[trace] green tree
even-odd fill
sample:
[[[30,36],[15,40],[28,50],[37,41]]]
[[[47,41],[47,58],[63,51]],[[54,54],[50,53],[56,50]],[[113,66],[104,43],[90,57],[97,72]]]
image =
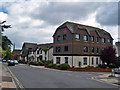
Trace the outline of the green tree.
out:
[[[9,40],[7,36],[2,36],[2,49],[5,50],[8,48],[6,47],[12,45],[12,41],[11,43],[10,38]]]
[[[7,21],[2,21],[4,22],[0,22],[0,40],[1,44],[0,42],[0,47],[2,47],[1,51],[2,55],[2,57],[8,60],[9,58],[10,60],[12,55],[11,52],[11,48],[9,47],[13,44],[12,43],[10,39],[9,40],[7,36],[3,36],[2,34],[5,29],[11,28],[11,25],[7,25],[3,24]]]
[[[1,26],[1,32],[3,32],[4,31],[4,29],[8,29],[8,28],[11,28],[11,25],[6,25],[4,24],[6,21],[0,22],[0,26]],[[4,24],[4,25],[3,24]]]
[[[10,46],[6,46],[6,57],[5,55],[4,59],[8,60],[12,58],[12,55]]]

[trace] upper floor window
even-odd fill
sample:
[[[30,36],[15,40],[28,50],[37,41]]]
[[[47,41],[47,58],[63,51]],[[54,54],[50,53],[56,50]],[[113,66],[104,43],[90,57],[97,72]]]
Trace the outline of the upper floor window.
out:
[[[67,36],[65,33],[63,36],[63,40],[64,40],[68,37]]]
[[[68,51],[68,46],[64,46],[64,51]]]
[[[102,42],[105,43],[105,38],[102,38]]]
[[[99,37],[96,37],[96,42],[99,42]]]
[[[76,39],[80,39],[80,34],[76,34],[75,37]]]
[[[65,57],[65,63],[68,63],[68,57]]]
[[[60,52],[60,47],[56,47],[56,52]]]
[[[88,41],[88,36],[86,35],[84,35],[84,41]]]
[[[98,54],[99,52],[99,48],[97,46],[96,51]]]
[[[94,36],[92,36],[91,39],[92,42],[94,42]]]
[[[62,37],[58,36],[57,39],[57,41],[60,41],[60,38]]]
[[[92,51],[93,54],[94,52],[94,48],[93,46],[91,51]]]
[[[88,47],[84,47],[84,52],[88,52]]]
[[[111,43],[111,39],[108,39],[108,43]]]

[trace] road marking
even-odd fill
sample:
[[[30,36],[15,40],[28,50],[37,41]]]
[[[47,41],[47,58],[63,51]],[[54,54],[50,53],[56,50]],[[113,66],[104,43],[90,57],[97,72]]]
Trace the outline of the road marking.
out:
[[[111,84],[115,86],[120,86],[112,83],[110,83],[106,82],[99,79],[100,80],[96,79],[93,75],[93,77],[91,77],[91,79],[96,81],[104,83]]]
[[[16,81],[19,86],[22,90],[26,90],[25,89],[19,81],[11,71],[8,67],[7,68],[9,71],[11,75],[11,77],[13,77]],[[17,88],[17,90],[18,90],[18,89]]]

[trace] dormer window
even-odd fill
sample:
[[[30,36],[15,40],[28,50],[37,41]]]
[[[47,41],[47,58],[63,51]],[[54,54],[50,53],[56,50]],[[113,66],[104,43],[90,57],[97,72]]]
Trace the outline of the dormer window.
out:
[[[92,42],[94,42],[94,36],[92,36],[91,39]]]
[[[76,39],[80,39],[80,34],[76,34],[75,37]]]
[[[86,35],[84,35],[84,41],[88,41],[88,36]]]
[[[65,33],[63,36],[63,40],[66,40],[67,36]]]
[[[57,41],[60,41],[60,36],[58,36],[57,39]]]
[[[105,43],[105,38],[102,38],[102,42]]]
[[[96,37],[96,42],[99,42],[99,37]]]
[[[111,39],[108,39],[108,43],[111,43]]]

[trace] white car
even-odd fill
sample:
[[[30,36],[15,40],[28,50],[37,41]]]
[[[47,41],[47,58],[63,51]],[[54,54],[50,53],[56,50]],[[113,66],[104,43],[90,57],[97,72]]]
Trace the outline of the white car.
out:
[[[117,74],[120,74],[120,66],[119,68],[115,68],[114,72]]]

